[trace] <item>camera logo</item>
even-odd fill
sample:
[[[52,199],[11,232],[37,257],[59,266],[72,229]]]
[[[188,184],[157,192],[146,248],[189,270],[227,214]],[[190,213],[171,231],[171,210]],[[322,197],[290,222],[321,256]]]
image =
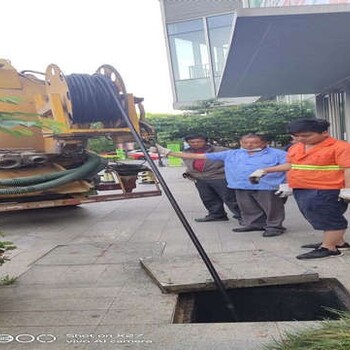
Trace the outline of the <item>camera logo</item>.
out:
[[[9,334],[0,334],[0,344],[4,344],[9,343],[13,341],[15,341],[19,343],[31,343],[36,341],[42,343],[51,343],[53,342],[57,339],[55,335],[49,334],[40,334],[35,336],[31,334],[23,333],[24,334],[19,334],[15,336],[15,337]]]
[[[12,335],[8,334],[0,334],[0,344],[3,344],[12,342],[14,339],[14,337]]]

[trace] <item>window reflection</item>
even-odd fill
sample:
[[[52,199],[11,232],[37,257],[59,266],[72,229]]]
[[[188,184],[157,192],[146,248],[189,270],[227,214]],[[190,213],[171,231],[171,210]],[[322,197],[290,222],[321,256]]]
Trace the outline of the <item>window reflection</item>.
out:
[[[228,14],[226,15],[210,17],[207,20],[207,24],[208,28],[212,62],[214,79],[215,79],[215,90],[217,93],[218,86],[223,70],[229,47],[229,40],[232,28],[233,14]]]
[[[228,50],[228,42],[232,27],[233,14],[226,14],[224,15],[216,16],[171,24],[167,25],[169,43],[172,65],[177,102],[193,101],[207,99],[215,97],[215,92],[223,70],[224,64]]]

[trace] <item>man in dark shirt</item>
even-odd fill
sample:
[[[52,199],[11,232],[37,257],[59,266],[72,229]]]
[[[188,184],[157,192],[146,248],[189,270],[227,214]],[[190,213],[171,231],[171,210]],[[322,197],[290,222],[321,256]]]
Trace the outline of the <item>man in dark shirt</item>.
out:
[[[198,222],[221,221],[227,221],[228,219],[224,204],[230,209],[235,219],[242,220],[234,191],[228,191],[227,187],[227,183],[225,178],[224,163],[220,161],[213,161],[206,159],[183,159],[184,163],[187,169],[184,177],[194,180],[195,184],[201,199],[208,212],[206,217],[194,219]],[[200,153],[198,154],[226,151],[227,148],[216,146],[209,144],[206,136],[201,134],[195,134],[184,137],[189,147],[183,152],[192,153]]]

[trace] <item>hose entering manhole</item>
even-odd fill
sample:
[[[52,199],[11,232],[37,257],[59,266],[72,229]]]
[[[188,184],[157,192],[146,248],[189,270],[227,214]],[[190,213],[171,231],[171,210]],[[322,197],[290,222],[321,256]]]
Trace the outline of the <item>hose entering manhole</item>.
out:
[[[234,304],[228,294],[225,287],[216,270],[193,230],[183,213],[167,184],[153,161],[148,153],[146,148],[141,138],[137,132],[116,95],[114,90],[112,90],[111,94],[119,108],[123,118],[142,151],[151,168],[159,181],[169,201],[181,222],[210,273],[223,299],[225,305],[234,321],[237,321],[237,316]]]

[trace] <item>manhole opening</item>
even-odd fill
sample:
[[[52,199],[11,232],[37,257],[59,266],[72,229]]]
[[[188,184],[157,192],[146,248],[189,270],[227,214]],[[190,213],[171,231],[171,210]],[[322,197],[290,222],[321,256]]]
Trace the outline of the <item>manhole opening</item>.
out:
[[[350,295],[343,285],[337,279],[320,279],[319,281],[306,283],[231,289],[227,291],[235,307],[237,316],[236,322],[292,321],[304,321],[330,319],[339,319],[338,315],[329,310],[334,310],[345,311],[350,310]],[[185,293],[179,294],[177,304],[174,315],[173,323],[210,323],[233,322],[222,300],[221,294],[217,291],[201,291],[199,292]]]

